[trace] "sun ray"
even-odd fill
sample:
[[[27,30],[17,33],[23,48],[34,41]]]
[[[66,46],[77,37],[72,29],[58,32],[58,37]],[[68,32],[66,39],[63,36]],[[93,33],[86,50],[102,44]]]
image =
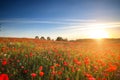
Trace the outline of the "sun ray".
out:
[[[96,39],[109,38],[109,35],[107,31],[103,29],[93,29],[95,30],[90,30],[89,34],[87,35],[91,38]]]

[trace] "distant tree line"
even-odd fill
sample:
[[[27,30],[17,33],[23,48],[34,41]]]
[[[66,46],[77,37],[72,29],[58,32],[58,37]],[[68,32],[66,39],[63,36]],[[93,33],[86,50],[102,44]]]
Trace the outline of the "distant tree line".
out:
[[[35,36],[35,39],[46,40],[50,40],[48,41],[52,40],[52,41],[54,40],[49,37],[45,38],[44,36],[38,37],[40,36]],[[68,39],[67,38],[63,39],[62,37],[57,37],[55,41],[68,41]]]

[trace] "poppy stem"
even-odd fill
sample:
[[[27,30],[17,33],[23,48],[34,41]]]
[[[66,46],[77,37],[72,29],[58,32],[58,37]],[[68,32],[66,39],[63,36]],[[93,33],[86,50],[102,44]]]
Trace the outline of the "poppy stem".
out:
[[[34,80],[33,76],[32,79],[33,80]]]

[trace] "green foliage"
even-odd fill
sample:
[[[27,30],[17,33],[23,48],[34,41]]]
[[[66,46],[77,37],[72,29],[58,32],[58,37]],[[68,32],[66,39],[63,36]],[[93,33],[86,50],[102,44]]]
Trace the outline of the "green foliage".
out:
[[[39,36],[35,36],[35,39],[39,39]]]

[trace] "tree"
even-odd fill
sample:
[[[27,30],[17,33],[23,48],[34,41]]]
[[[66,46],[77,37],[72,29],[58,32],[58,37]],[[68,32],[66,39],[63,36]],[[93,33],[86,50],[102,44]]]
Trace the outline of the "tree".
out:
[[[47,40],[51,40],[51,38],[49,37],[47,37]]]
[[[39,36],[35,36],[35,39],[39,39]]]
[[[57,37],[56,41],[63,41],[63,38],[61,37]]]
[[[40,39],[41,40],[46,40],[42,35]]]

